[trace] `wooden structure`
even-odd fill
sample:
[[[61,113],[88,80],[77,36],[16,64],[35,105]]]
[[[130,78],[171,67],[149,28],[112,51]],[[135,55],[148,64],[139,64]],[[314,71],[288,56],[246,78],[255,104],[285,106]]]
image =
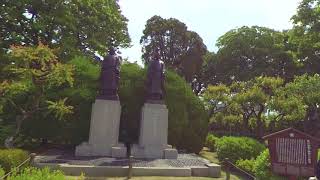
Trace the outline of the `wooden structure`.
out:
[[[267,140],[267,144],[269,149],[270,154],[270,158],[273,172],[280,175],[289,176],[290,179],[294,179],[297,177],[306,177],[315,176],[315,169],[317,162],[317,152],[320,140],[311,136],[307,134],[292,128],[286,129],[263,137],[263,139]]]

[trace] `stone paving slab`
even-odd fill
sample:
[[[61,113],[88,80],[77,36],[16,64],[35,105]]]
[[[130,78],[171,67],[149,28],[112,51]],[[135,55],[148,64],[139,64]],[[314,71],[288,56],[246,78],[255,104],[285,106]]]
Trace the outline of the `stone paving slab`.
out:
[[[35,159],[35,163],[52,163],[63,164],[76,165],[109,166],[129,166],[129,160],[125,158],[100,157],[78,157],[74,156],[73,152],[64,150],[52,149],[43,154],[36,157]],[[204,167],[211,162],[195,154],[179,154],[177,159],[133,159],[133,166],[136,167],[182,167],[180,168],[187,167],[194,167],[192,166]]]

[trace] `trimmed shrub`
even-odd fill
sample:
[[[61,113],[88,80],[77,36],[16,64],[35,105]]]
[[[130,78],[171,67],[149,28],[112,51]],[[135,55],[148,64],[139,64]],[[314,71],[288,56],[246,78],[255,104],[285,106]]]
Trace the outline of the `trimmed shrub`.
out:
[[[251,160],[245,159],[246,160],[241,159],[237,161],[236,162],[236,166],[240,168],[253,175],[254,175],[254,171],[255,159],[249,159]]]
[[[209,148],[211,152],[212,151],[216,151],[216,141],[217,141],[220,139],[212,134],[208,134],[206,138],[205,146]]]
[[[47,168],[40,169],[32,167],[28,167],[19,172],[20,173],[15,172],[6,179],[11,180],[62,180],[66,179],[62,171],[54,170],[56,171],[50,171],[50,169],[46,167]]]
[[[5,172],[1,167],[0,165],[0,180],[2,176],[3,177],[5,174]]]
[[[285,180],[286,178],[280,176],[274,175],[271,171],[271,167],[269,151],[270,150],[266,149],[257,157],[254,163],[254,165],[253,169],[254,173],[257,178],[257,179],[262,180]]]
[[[4,149],[0,150],[0,166],[7,172],[8,172],[12,169],[11,168],[17,167],[19,165],[29,157],[28,154],[29,153],[25,151],[20,149]]]
[[[256,158],[265,148],[265,146],[254,139],[246,137],[228,137],[224,136],[217,141],[216,144],[217,155],[219,160],[222,161],[226,158],[228,158],[231,162],[235,163],[237,160],[242,159],[249,159]]]

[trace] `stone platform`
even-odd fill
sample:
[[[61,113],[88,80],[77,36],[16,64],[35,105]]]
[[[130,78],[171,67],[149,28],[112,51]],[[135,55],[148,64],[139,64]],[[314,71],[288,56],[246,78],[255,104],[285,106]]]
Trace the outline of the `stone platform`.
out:
[[[172,146],[167,144],[168,132],[168,110],[165,104],[155,104],[145,103],[142,108],[140,128],[139,144],[134,144],[132,147],[131,154],[135,157],[140,158],[159,159],[163,158],[164,159],[177,159],[178,153],[176,149],[172,148]]]
[[[83,172],[87,176],[93,177],[106,176],[127,176],[128,172],[129,160],[126,158],[119,158],[98,156],[92,157],[75,157],[72,151],[61,150],[53,149],[40,156],[36,156],[34,165],[38,167],[49,167],[55,169],[59,169],[65,172],[66,175],[79,175]],[[220,177],[220,173],[221,169],[220,165],[210,163],[209,161],[195,154],[178,154],[177,159],[133,159],[132,162],[133,167],[132,172],[134,176],[191,176],[214,177]]]
[[[91,119],[90,126],[89,141],[82,143],[76,147],[75,152],[76,156],[104,156],[121,157],[125,157],[127,151],[126,147],[122,144],[118,142],[119,127],[121,110],[120,101],[116,100],[110,100],[96,99],[92,107]]]

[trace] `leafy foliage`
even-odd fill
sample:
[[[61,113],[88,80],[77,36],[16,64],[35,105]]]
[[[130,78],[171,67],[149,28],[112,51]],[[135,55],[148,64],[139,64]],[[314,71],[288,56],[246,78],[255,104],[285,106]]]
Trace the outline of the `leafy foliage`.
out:
[[[5,174],[5,172],[1,167],[0,165],[0,177],[3,177]]]
[[[266,149],[257,157],[254,163],[254,165],[253,169],[254,173],[257,178],[257,179],[266,180],[283,180],[286,178],[278,176],[277,176],[272,173],[270,168],[271,168],[270,158],[269,151],[270,150]]]
[[[205,146],[209,148],[211,152],[212,151],[215,151],[216,149],[216,142],[220,139],[212,134],[208,134],[206,138]]]
[[[32,167],[30,167],[23,169],[19,174],[17,171],[13,171],[15,172],[6,179],[11,180],[45,180],[43,179],[50,180],[62,180],[66,179],[62,171],[56,170],[52,171],[47,167],[40,169]]]
[[[2,97],[0,102],[2,106],[7,106],[12,109],[7,108],[5,113],[13,111],[17,113],[16,117],[17,127],[15,134],[16,137],[20,132],[23,123],[26,119],[30,119],[38,113],[42,113],[47,114],[51,112],[61,118],[65,115],[72,113],[72,107],[66,105],[66,100],[59,100],[60,96],[53,100],[48,96],[48,92],[54,90],[65,87],[73,86],[73,65],[61,64],[53,52],[53,50],[42,44],[35,47],[13,46],[12,45],[10,54],[13,62],[7,66],[8,70],[12,77],[3,81],[2,80],[0,91]]]
[[[73,113],[65,116],[60,120],[55,116],[60,114],[53,113],[48,109],[47,113],[37,115],[33,117],[33,121],[25,124],[23,133],[35,139],[45,138],[50,141],[63,144],[78,144],[86,140],[89,133],[91,109],[98,90],[98,80],[100,72],[100,68],[99,63],[82,56],[77,56],[68,62],[68,65],[72,66],[74,70],[74,85],[71,87],[60,88],[47,91],[48,96],[52,99],[59,99],[55,101],[54,106],[52,106],[53,110],[60,108],[59,101],[64,101],[69,105],[62,108],[61,111],[70,111],[69,106],[73,107],[72,110]],[[62,97],[69,97],[65,100],[60,98]],[[46,101],[45,105],[50,105]]]
[[[292,51],[295,53],[296,58],[299,63],[303,65],[302,73],[320,73],[319,68],[320,70],[320,9],[320,0],[302,0],[299,5],[297,9],[297,13],[292,17],[294,27],[289,32],[290,37],[289,41],[291,46]]]
[[[204,74],[204,76],[210,78],[204,80],[212,84],[222,83],[226,84],[230,84],[235,81],[246,81],[254,78],[258,76],[267,76],[280,77],[286,80],[292,79],[296,69],[295,64],[292,58],[292,54],[287,50],[286,43],[286,34],[268,28],[256,26],[249,27],[245,26],[240,28],[231,30],[219,38],[216,43],[219,49],[216,55],[208,57],[207,64],[205,71],[208,75]]]
[[[195,32],[187,30],[187,26],[183,23],[178,20],[173,18],[167,19],[162,18],[159,16],[154,16],[148,19],[140,41],[143,47],[143,53],[142,57],[145,63],[147,63],[151,60],[155,58],[155,54],[158,54],[159,58],[163,61],[167,67],[175,71],[184,76],[189,83],[192,80],[193,76],[198,74],[202,65],[203,61],[202,57],[206,52],[206,47],[203,42],[200,36]]]
[[[14,125],[8,125],[2,122],[0,122],[0,148],[4,145],[5,139],[14,133],[15,127]]]
[[[240,159],[236,161],[236,166],[240,168],[241,169],[242,169],[251,174],[254,175],[254,171],[255,159]]]
[[[305,131],[320,138],[320,135],[316,129],[320,126],[319,112],[320,94],[319,90],[320,86],[320,75],[316,74],[312,76],[305,75],[297,76],[294,81],[287,84],[282,88],[277,91],[277,95],[274,99],[272,106],[276,111],[277,109],[279,116],[278,121],[282,120],[283,121],[287,122],[287,126],[303,123],[304,132]]]
[[[264,113],[268,110],[276,90],[283,85],[283,80],[279,78],[269,77],[256,77],[255,79],[244,82],[235,82],[229,86],[227,86],[222,84],[214,86],[209,86],[204,93],[204,99],[210,112],[213,128],[220,129],[225,129],[229,127],[233,127],[244,134],[254,133],[258,137],[262,137],[270,120],[267,120],[268,114]]]
[[[257,141],[251,138],[245,137],[229,137],[225,136],[221,138],[216,142],[216,147],[217,155],[219,160],[222,161],[226,158],[228,158],[231,162],[235,163],[237,160],[242,159],[247,159],[256,158],[265,148],[265,146]]]
[[[122,15],[117,1],[111,0],[97,0],[93,1],[81,0],[72,0],[68,1],[50,0],[39,1],[27,0],[21,1],[1,1],[0,6],[0,38],[0,49],[6,51],[11,44],[33,46],[38,44],[40,40],[51,48],[59,48],[58,53],[60,57],[71,57],[76,54],[85,54],[89,53],[93,56],[96,51],[103,55],[106,49],[112,44],[111,39],[116,46],[127,47],[130,41],[127,28],[127,19]]]
[[[284,177],[278,176],[272,173],[271,168],[270,158],[268,149],[265,149],[265,150],[261,152],[259,156],[256,157],[258,158],[246,159],[241,159],[236,162],[236,165],[242,169],[254,175],[257,179],[262,180],[283,180],[286,178]]]
[[[0,164],[1,168],[2,168],[7,172],[8,172],[13,168],[18,166],[19,165],[29,157],[27,152],[23,150],[19,149],[0,149]]]

